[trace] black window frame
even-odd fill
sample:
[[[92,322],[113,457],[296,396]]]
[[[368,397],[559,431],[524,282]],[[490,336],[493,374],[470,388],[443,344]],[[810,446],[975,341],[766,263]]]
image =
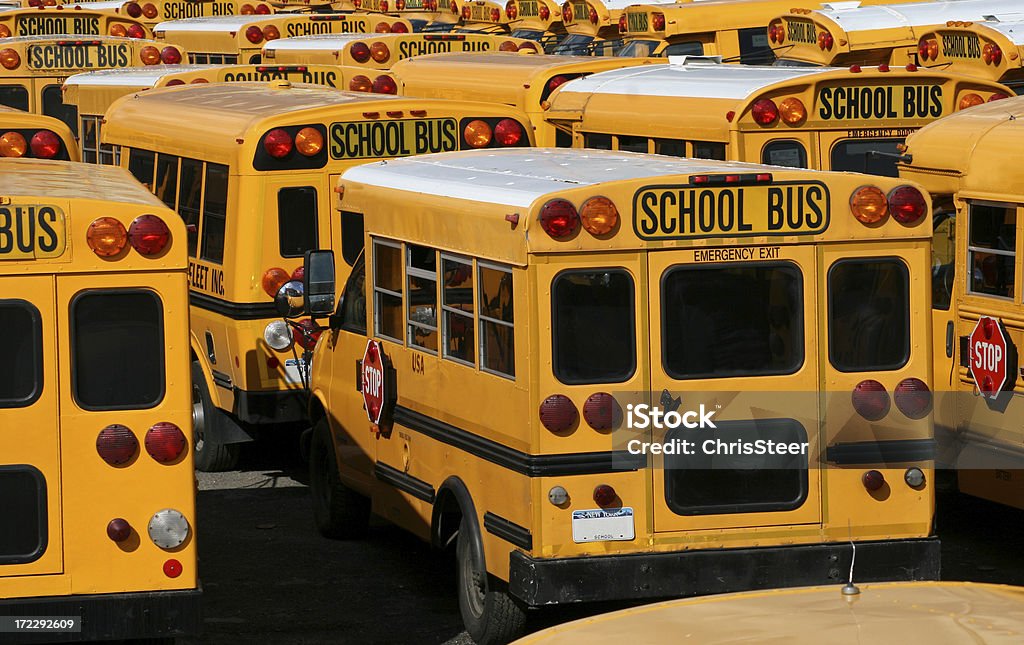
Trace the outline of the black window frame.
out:
[[[837,151],[853,144],[864,144],[891,145],[892,151],[887,151],[880,148],[871,148],[894,155],[900,154],[896,147],[905,141],[904,137],[878,137],[865,139],[847,138],[836,140],[829,151],[829,170],[840,172],[856,172],[872,176],[880,176],[897,178],[899,175],[895,156],[878,157],[874,163],[880,165],[884,163],[887,169],[891,164],[892,172],[889,174],[873,172],[870,167],[871,162],[866,152],[863,156],[864,161],[861,167],[837,167],[836,160]],[[845,155],[846,158],[856,158],[852,155]]]
[[[0,307],[11,306],[22,306],[28,313],[33,324],[34,362],[35,374],[34,387],[28,396],[18,399],[0,399],[0,409],[13,409],[30,407],[41,397],[44,386],[45,372],[43,350],[42,317],[37,307],[29,301],[19,298],[0,299]]]
[[[761,163],[770,165],[774,165],[791,168],[804,169],[808,169],[808,153],[806,148],[801,141],[793,139],[777,139],[769,142],[762,148],[761,157]],[[774,163],[768,156],[778,148],[795,148],[797,149],[800,165],[796,166],[787,166],[783,164]]]
[[[896,256],[864,256],[860,257],[839,258],[828,269],[825,280],[828,330],[827,346],[829,364],[838,372],[847,373],[895,371],[903,368],[909,362],[912,351],[912,340],[910,276],[910,271],[903,259]],[[853,264],[877,264],[882,262],[893,262],[900,270],[903,278],[906,298],[906,336],[905,350],[902,360],[898,363],[890,366],[870,364],[850,368],[838,365],[835,359],[833,338],[834,332],[834,304],[832,284],[833,275],[837,267]]]
[[[33,466],[25,464],[0,465],[0,473],[24,471],[35,479],[39,493],[37,497],[38,505],[37,527],[38,543],[36,548],[32,553],[20,554],[0,555],[0,565],[7,565],[28,564],[39,560],[45,553],[49,544],[48,521],[48,492],[46,479],[42,472]]]
[[[54,85],[48,85],[43,88],[40,94],[41,106],[41,113],[58,119],[67,125],[76,138],[79,134],[78,125],[78,110],[76,105],[72,104],[68,104],[63,101],[63,96],[62,85],[58,84]],[[55,95],[59,99],[59,103],[56,104],[52,102]]]
[[[0,102],[1,105],[26,112],[30,112],[30,94],[28,88],[17,84],[0,84],[0,98],[6,99]],[[16,102],[7,99],[8,96],[15,96],[16,94],[18,101]]]
[[[230,170],[227,165],[208,162],[204,162],[204,170],[202,199],[201,229],[199,255],[199,259],[216,264],[223,264],[228,235],[227,222],[227,213],[230,200]],[[220,210],[211,212],[210,199],[211,172],[223,169],[223,196],[224,200]],[[211,218],[215,220],[219,220],[222,227],[218,245],[211,243],[210,222]]]
[[[305,251],[317,250],[319,242],[319,193],[316,186],[286,186],[279,189],[277,195],[278,243],[279,251],[282,258],[301,258],[305,256]],[[300,212],[296,210],[289,210],[283,206],[291,200],[295,204],[300,196],[305,199],[307,190],[312,192],[312,210],[307,212]],[[303,234],[308,243],[304,245],[298,243],[285,249],[285,240],[300,237],[291,233],[301,228],[304,229]],[[295,198],[288,198],[293,191],[299,193]],[[305,218],[305,222],[297,222],[301,218]],[[311,237],[307,234],[312,233]]]
[[[1019,302],[1020,286],[1017,282],[1016,268],[1017,246],[1016,226],[1020,217],[1018,203],[985,201],[968,201],[967,208],[966,245],[967,249],[966,258],[967,271],[966,280],[966,295],[975,297],[990,298],[1004,302]],[[974,233],[975,209],[993,209],[1011,213],[1015,224],[1011,229],[1014,235],[1012,249],[1007,249],[983,246],[975,243]],[[977,253],[985,254],[996,257],[1009,258],[1014,271],[1011,277],[1012,294],[1008,296],[982,291],[975,289],[975,258]]]
[[[366,271],[364,254],[360,253],[355,262],[351,273],[346,281],[336,313],[338,317],[338,325],[340,329],[363,336],[367,336],[367,314]],[[361,321],[354,321],[348,317],[350,298],[361,296],[363,300],[362,317]],[[363,281],[363,287],[358,294],[355,285],[359,275]]]

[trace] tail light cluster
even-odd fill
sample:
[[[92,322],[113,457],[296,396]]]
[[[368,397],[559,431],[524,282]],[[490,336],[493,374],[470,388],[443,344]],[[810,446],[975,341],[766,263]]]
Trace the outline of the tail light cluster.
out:
[[[561,11],[562,19],[563,23],[568,23],[572,22],[574,16],[572,7],[569,2],[565,2],[562,6]]]
[[[63,156],[64,148],[60,139],[56,134],[49,130],[9,130],[0,134],[0,157],[29,158],[55,159]]]
[[[619,33],[624,33],[628,31],[628,26],[627,17],[625,13],[624,13],[619,17],[618,28]]]
[[[284,352],[289,350],[296,344],[306,351],[313,351],[323,330],[311,319],[303,319],[295,323],[303,332],[295,335],[290,325],[286,321],[276,320],[268,323],[264,330],[264,340],[270,348],[278,352]],[[268,356],[266,362],[268,368],[273,370],[280,367],[280,360],[274,356]]]
[[[439,9],[438,0],[423,0],[423,9],[426,11],[437,12]]]
[[[248,4],[243,4],[240,9],[241,15],[267,15],[271,14],[271,8],[266,4],[261,3],[256,5]]]
[[[509,20],[515,20],[518,15],[518,8],[516,0],[510,0],[506,3],[505,10],[505,14]]]
[[[87,229],[86,240],[90,249],[99,257],[114,257],[120,255],[129,246],[145,257],[156,257],[163,253],[171,239],[169,228],[162,219],[154,215],[143,215],[136,218],[126,231],[124,226],[118,219],[111,217],[102,217],[93,221]]]
[[[763,127],[772,126],[780,120],[788,125],[796,126],[804,123],[807,117],[807,110],[803,102],[798,97],[787,97],[777,104],[774,100],[766,98],[760,99],[754,102],[751,108],[751,116],[757,124]],[[728,115],[726,120],[731,120]]]
[[[1000,48],[993,43],[986,43],[982,50],[982,57],[985,63],[988,64],[998,66],[1002,61],[1003,54]]]
[[[532,41],[528,41],[518,44],[513,41],[503,41],[500,45],[498,50],[504,52],[515,52],[529,50],[539,54],[539,49],[536,43]]]
[[[265,293],[272,298],[274,298],[283,285],[292,280],[302,280],[301,267],[290,273],[283,269],[278,267],[274,267],[265,271],[261,279],[261,285]]]
[[[919,222],[927,212],[927,202],[923,194],[916,188],[909,186],[900,186],[890,191],[887,196],[880,188],[868,185],[858,188],[852,195],[850,201],[851,212],[856,219],[866,225],[880,225],[890,213],[896,221],[905,225],[913,225]]]
[[[131,463],[139,452],[139,442],[132,430],[122,424],[112,424],[104,428],[97,437],[96,450],[103,461],[112,466],[123,466]],[[156,462],[163,464],[174,464],[185,453],[188,446],[188,440],[179,427],[170,422],[160,422],[153,425],[147,432],[143,441],[146,451]]]
[[[387,63],[390,59],[391,55],[390,49],[385,42],[379,41],[375,41],[368,44],[364,42],[360,41],[352,44],[349,49],[349,53],[355,62],[362,64],[371,60],[379,64]]]
[[[666,26],[666,22],[665,17],[663,13],[651,13],[651,19],[650,23],[653,31],[664,31]]]
[[[598,14],[596,10],[592,5],[588,4],[588,19],[592,24],[597,25],[599,20]]]
[[[891,409],[891,401],[885,386],[876,380],[868,379],[857,384],[853,391],[851,399],[855,411],[862,417],[870,421],[878,421],[885,417]],[[921,380],[913,377],[902,380],[897,384],[892,398],[902,414],[911,419],[920,419],[927,415],[931,408],[932,396],[928,385]]]
[[[182,59],[181,51],[176,46],[167,46],[162,49],[158,49],[154,46],[145,46],[140,51],[140,58],[143,64],[147,66],[162,64],[176,64],[181,63]]]
[[[326,128],[320,124],[277,127],[267,131],[261,138],[258,144],[254,161],[255,169],[262,170],[303,169],[320,168],[326,164]]]
[[[56,0],[29,0],[28,5],[30,7],[57,6]]]
[[[576,206],[566,199],[556,198],[549,201],[541,208],[539,219],[542,229],[554,240],[566,240],[575,236],[581,227],[597,238],[614,234],[618,227],[620,218],[615,204],[604,196],[595,196],[587,199],[577,212]]]
[[[371,81],[369,77],[362,75],[356,75],[349,80],[349,90],[359,92],[369,92],[392,95],[397,94],[397,84],[394,79],[387,75],[380,75]]]
[[[834,44],[834,39],[830,32],[823,30],[817,34],[817,42],[819,47],[822,51],[831,50]]]
[[[781,21],[774,21],[769,24],[768,29],[768,33],[769,39],[772,43],[781,44],[785,41],[786,33],[786,29]]]
[[[114,23],[109,30],[109,35],[116,37],[123,37],[135,39],[141,39],[147,37],[144,29],[141,25],[135,24],[126,25],[119,23]]]
[[[980,94],[973,92],[969,92],[961,96],[957,109],[962,110],[979,105],[984,104],[986,101]],[[991,102],[1009,98],[1008,94],[1000,92],[996,92],[988,96],[987,102]]]
[[[396,0],[395,3],[395,7],[397,11],[404,11],[406,8],[406,1],[404,0]]]
[[[936,39],[923,38],[919,41],[918,48],[918,56],[921,61],[937,60],[938,56],[938,43]]]
[[[465,118],[460,122],[464,147],[475,149],[488,148],[517,147],[529,144],[525,129],[518,121],[508,118]]]
[[[541,404],[539,410],[539,417],[542,425],[549,431],[555,433],[563,433],[575,427],[580,416],[575,405],[569,397],[561,394],[555,394],[546,398]],[[583,418],[588,425],[595,430],[606,431],[613,429],[620,423],[622,414],[619,405],[611,394],[604,392],[598,392],[588,397],[584,403],[583,410]]]
[[[546,21],[550,18],[550,10],[546,4],[541,3],[538,8],[538,16],[541,20]]]
[[[262,28],[256,25],[250,25],[245,32],[245,36],[248,41],[253,44],[258,44],[264,41],[271,41],[281,38],[280,29],[274,25],[267,25]]]

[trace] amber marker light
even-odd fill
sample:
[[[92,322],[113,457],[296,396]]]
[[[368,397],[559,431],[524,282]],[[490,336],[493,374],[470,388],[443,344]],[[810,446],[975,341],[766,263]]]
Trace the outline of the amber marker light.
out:
[[[9,131],[0,135],[0,157],[23,157],[26,153],[28,149],[28,145],[24,136],[17,132]]]
[[[583,228],[593,235],[598,236],[604,236],[614,231],[619,223],[619,215],[616,207],[612,201],[602,196],[595,196],[586,200],[581,207],[579,213]]]
[[[86,236],[88,245],[99,257],[111,257],[120,254],[128,243],[128,234],[123,224],[117,219],[110,217],[102,217],[93,221],[88,228]]]
[[[789,125],[797,125],[806,120],[807,112],[803,103],[796,97],[785,98],[780,104],[778,109],[780,117],[783,122]]]
[[[889,204],[886,196],[879,188],[872,186],[863,186],[855,191],[851,197],[850,202],[851,211],[855,218],[865,224],[876,224],[882,221],[888,214]]]
[[[323,137],[317,129],[312,127],[304,127],[298,131],[295,137],[294,145],[296,150],[301,154],[307,157],[312,157],[318,154],[323,148],[324,142]]]

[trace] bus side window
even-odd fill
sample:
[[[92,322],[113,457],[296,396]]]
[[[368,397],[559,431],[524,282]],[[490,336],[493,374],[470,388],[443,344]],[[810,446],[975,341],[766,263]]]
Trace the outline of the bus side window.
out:
[[[343,259],[349,266],[353,266],[364,250],[364,219],[362,213],[341,211],[341,242]]]
[[[622,268],[592,270],[569,270],[556,275],[552,288],[552,339],[553,371],[558,380],[566,384],[613,383],[626,381],[634,374],[636,366],[636,355],[634,300],[634,283],[631,275]],[[590,330],[586,335],[578,332],[583,328]]]
[[[646,137],[620,135],[617,136],[618,144],[618,150],[642,153],[648,153],[649,149],[648,138]]]
[[[218,264],[223,262],[225,238],[227,193],[228,189],[228,167],[224,165],[207,163],[205,175],[205,187],[203,201],[203,229],[201,259],[213,262]]]
[[[482,370],[514,378],[515,372],[513,297],[513,277],[510,270],[499,266],[478,262],[477,281],[480,313],[479,321],[480,366]]]
[[[443,352],[444,358],[475,366],[474,303],[474,275],[472,263],[469,259],[450,257],[442,255],[442,268]]]
[[[971,203],[969,208],[968,217],[969,232],[967,265],[970,271],[968,289],[969,293],[993,296],[1001,298],[1015,298],[1017,291],[1015,285],[1016,207],[1008,205],[1004,206]]]
[[[741,64],[758,65],[769,65],[775,60],[775,56],[769,44],[767,32],[764,27],[738,29],[738,34]]]
[[[175,210],[178,191],[178,172],[179,160],[177,156],[161,153],[157,156],[156,173],[153,193],[170,208]]]
[[[402,250],[400,245],[373,240],[373,280],[375,335],[386,338],[402,344],[403,313],[402,308],[403,289],[402,262]]]
[[[681,140],[661,139],[655,139],[655,153],[657,154],[681,157],[686,157],[686,142]]]
[[[700,56],[704,55],[704,46],[702,42],[698,41],[671,43],[658,55],[663,57],[674,56]]]
[[[937,200],[933,207],[932,280],[932,303],[933,309],[948,310],[951,303],[956,270],[956,254],[955,249],[956,227],[956,213],[954,205],[948,202],[941,204]]]
[[[43,367],[41,318],[37,309],[26,300],[0,300],[0,329],[4,329],[8,344],[8,356],[5,369],[0,370],[0,409],[24,407],[32,404],[40,396],[43,383]]]
[[[285,187],[277,193],[279,248],[281,257],[286,258],[302,257],[307,250],[316,250],[318,243],[317,192],[315,187]]]
[[[0,87],[0,104],[9,107],[21,110],[27,112],[29,111],[29,93],[26,88],[18,85],[5,85]]]
[[[726,160],[726,144],[717,142],[704,142],[692,141],[693,151],[693,157],[704,159],[720,160],[722,161]]]
[[[363,256],[361,253],[357,259],[353,270],[346,283],[342,298],[341,323],[341,329],[365,336],[367,330],[366,317],[365,264]]]
[[[910,355],[910,311],[909,274],[905,265],[896,258],[861,258],[837,261],[828,271],[828,292],[829,360],[837,370],[844,372],[895,370],[905,365]]]
[[[186,226],[188,243],[188,253],[191,258],[196,256],[198,245],[198,236],[202,198],[203,162],[187,158],[181,159],[178,211]]]
[[[129,154],[129,163],[128,170],[133,176],[151,192],[153,192],[155,160],[156,156],[154,152],[132,148]]]
[[[407,279],[408,319],[407,340],[410,345],[436,354],[438,347],[437,302],[437,269],[436,250],[412,244],[406,246],[407,265],[406,270]]]
[[[794,141],[773,141],[763,148],[761,162],[765,164],[790,167],[795,168],[807,168],[807,154],[805,148],[800,142]]]
[[[584,133],[584,148],[608,150],[612,150],[612,139],[611,135],[603,134]]]
[[[60,85],[51,85],[44,88],[42,95],[42,111],[44,115],[51,116],[63,121],[72,131],[77,137],[78,133],[78,114],[77,107],[73,105],[68,105],[63,102],[63,96]]]

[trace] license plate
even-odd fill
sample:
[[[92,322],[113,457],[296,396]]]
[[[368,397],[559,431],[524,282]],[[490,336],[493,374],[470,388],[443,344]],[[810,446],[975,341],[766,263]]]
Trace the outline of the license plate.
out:
[[[286,360],[284,364],[286,380],[291,384],[300,385],[309,384],[310,364],[301,358],[292,358]]]
[[[64,211],[56,205],[38,204],[14,204],[0,207],[0,260],[33,260],[57,258],[64,254],[66,247],[66,225]]]
[[[634,517],[633,508],[629,507],[608,510],[602,509],[572,511],[572,530],[574,542],[579,543],[601,541],[626,541],[633,540],[635,536]]]

